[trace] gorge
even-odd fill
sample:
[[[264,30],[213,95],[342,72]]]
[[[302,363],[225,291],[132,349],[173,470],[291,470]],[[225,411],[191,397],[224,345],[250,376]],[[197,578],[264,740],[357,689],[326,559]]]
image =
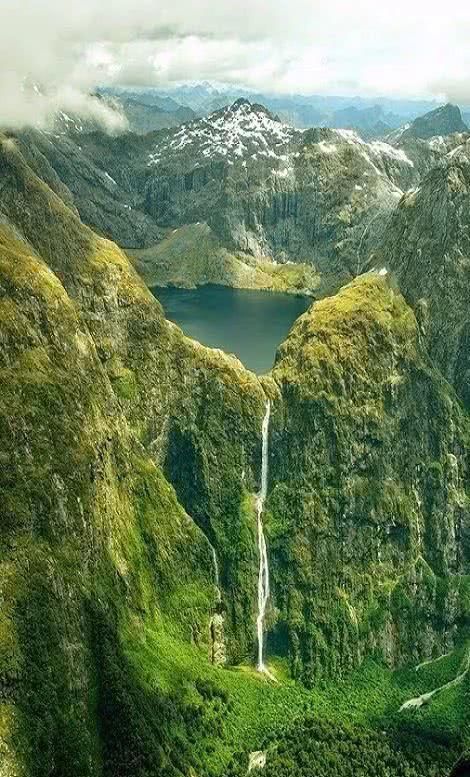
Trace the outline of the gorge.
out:
[[[204,120],[191,125],[183,158],[179,154],[180,128],[157,137],[28,131],[0,135],[0,493],[2,508],[0,565],[0,776],[15,777],[240,777],[247,772],[251,753],[262,753],[266,777],[353,774],[401,777],[445,777],[469,744],[470,508],[470,435],[467,344],[469,327],[468,236],[470,149],[468,138],[451,136],[440,143],[405,135],[403,148],[380,140],[369,144],[345,130],[288,131],[264,109],[244,103]],[[175,255],[195,270],[194,252],[209,228],[216,242],[217,269],[235,285],[248,276],[247,289],[211,287],[214,265],[190,279],[194,289],[149,290],[138,243],[164,244],[166,281],[173,276]],[[164,315],[165,298],[217,299],[211,338],[237,321],[249,324],[242,338],[252,351],[189,336],[182,321],[189,305],[172,322]],[[175,254],[167,242],[182,228],[189,245]],[[180,222],[205,218],[213,226],[189,231]],[[250,136],[239,160],[235,141],[249,126]],[[232,137],[228,164],[217,137]],[[291,294],[278,298],[279,268]],[[212,155],[205,168],[200,161],[207,147]],[[126,251],[109,238],[118,235]]]

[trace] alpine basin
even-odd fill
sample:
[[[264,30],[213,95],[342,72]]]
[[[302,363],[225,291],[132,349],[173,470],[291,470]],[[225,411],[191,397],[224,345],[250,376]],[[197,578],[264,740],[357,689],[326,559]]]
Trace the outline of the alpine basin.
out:
[[[189,336],[210,347],[215,347],[236,355],[247,368],[260,375],[271,369],[278,345],[284,340],[296,318],[304,312],[311,303],[311,299],[287,294],[235,289],[211,285],[207,285],[193,290],[157,287],[152,289],[154,296],[161,302],[167,318],[177,324]]]

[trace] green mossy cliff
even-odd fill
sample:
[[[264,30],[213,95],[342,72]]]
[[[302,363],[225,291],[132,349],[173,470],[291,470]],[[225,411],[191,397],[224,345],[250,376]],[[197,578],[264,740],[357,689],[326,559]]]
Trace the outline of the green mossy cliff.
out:
[[[164,627],[199,647],[205,657],[210,653],[210,619],[217,605],[212,552],[206,536],[184,510],[161,468],[172,474],[171,453],[178,438],[204,440],[205,465],[199,479],[211,493],[211,503],[198,518],[218,549],[227,603],[227,630],[234,655],[251,655],[256,578],[256,541],[246,493],[256,487],[251,464],[256,458],[264,395],[258,380],[233,359],[189,341],[163,318],[162,310],[116,246],[95,236],[29,168],[13,142],[5,139],[0,142],[0,186],[1,458],[0,490],[2,503],[1,568],[2,623],[0,629],[0,730],[2,775],[127,774],[158,770],[162,774],[186,773],[191,764],[199,768],[188,742],[204,724],[198,709],[147,684],[143,668],[132,656],[141,632]],[[230,539],[223,533],[223,522],[230,522]]]
[[[288,652],[294,672],[311,680],[320,675],[340,672],[359,663],[366,654],[375,654],[393,666],[446,652],[453,644],[460,627],[469,623],[468,596],[470,503],[468,485],[469,459],[469,423],[450,387],[429,364],[419,344],[418,329],[413,312],[381,276],[370,274],[343,288],[337,296],[314,304],[295,324],[286,342],[279,349],[273,375],[283,398],[276,406],[271,437],[272,453],[267,525],[273,572],[277,638]]]
[[[431,170],[419,186],[404,195],[390,221],[380,247],[372,259],[378,268],[384,264],[393,272],[403,295],[416,312],[423,341],[435,363],[454,387],[468,409],[470,405],[470,165],[470,143],[464,136],[442,163]]]
[[[126,774],[132,760],[141,767],[158,755],[170,770],[172,759],[165,729],[179,708],[154,693],[154,720],[160,708],[162,720],[152,733],[153,743],[144,742],[146,704],[140,705],[140,697],[145,695],[144,681],[129,670],[124,636],[173,613],[171,602],[185,589],[195,592],[191,599],[181,597],[178,625],[185,637],[208,642],[210,612],[215,596],[210,573],[211,551],[202,533],[179,506],[174,491],[130,432],[87,329],[57,277],[23,244],[15,240],[8,228],[0,229],[1,410],[1,448],[0,489],[2,505],[0,580],[2,602],[0,634],[2,774],[60,775],[101,773],[103,754],[114,753],[105,760],[104,772]],[[132,714],[121,752],[114,749],[114,731],[99,735],[102,708],[112,707],[118,728]],[[127,686],[114,687],[119,673],[126,678]],[[111,674],[105,686],[101,680]]]
[[[93,340],[100,361],[111,383],[117,401],[133,432],[156,463],[164,467],[178,490],[182,473],[174,471],[175,440],[184,438],[185,451],[195,442],[203,459],[200,468],[191,475],[197,485],[191,495],[183,494],[186,506],[207,533],[220,556],[223,586],[231,591],[228,604],[239,644],[233,644],[234,655],[250,656],[254,638],[251,622],[256,596],[256,549],[255,524],[250,510],[247,522],[247,493],[255,492],[258,463],[259,434],[265,399],[260,382],[235,359],[203,347],[183,336],[180,330],[165,320],[161,307],[139,279],[123,253],[112,243],[96,236],[32,173],[15,147],[8,140],[0,161],[2,176],[1,206],[4,214],[47,262],[79,309],[85,325]],[[224,560],[224,543],[230,558]]]

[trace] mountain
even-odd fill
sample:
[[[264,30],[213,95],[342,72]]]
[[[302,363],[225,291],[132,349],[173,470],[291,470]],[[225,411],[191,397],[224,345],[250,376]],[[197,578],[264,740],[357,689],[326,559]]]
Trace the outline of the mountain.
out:
[[[26,130],[15,136],[30,165],[67,203],[73,202],[84,221],[101,235],[115,239],[122,246],[141,246],[157,242],[162,236],[162,232],[144,209],[144,205],[136,187],[119,184],[106,166],[105,160],[98,155],[96,161],[84,151],[84,146],[97,136],[101,141],[101,146],[108,147],[110,143],[124,148],[128,134],[113,139],[101,131],[87,132],[79,131],[56,133],[33,130]],[[132,135],[132,148],[139,146],[139,136]],[[119,159],[117,155],[113,167],[119,167]]]
[[[258,92],[241,87],[225,84],[206,82],[200,83],[189,83],[166,89],[140,90],[149,95],[153,94],[159,97],[169,97],[203,115],[230,105],[238,98],[242,97],[252,102],[265,105],[270,110],[298,128],[309,128],[315,126],[327,126],[333,128],[339,126],[352,129],[362,129],[357,124],[338,124],[342,113],[351,111],[354,118],[364,118],[367,124],[371,113],[380,113],[381,118],[394,129],[435,107],[435,103],[431,101],[379,98],[373,99],[351,96],[288,94],[284,95]]]
[[[178,126],[185,122],[190,121],[195,118],[195,114],[190,108],[176,105],[174,110],[170,110],[164,109],[156,105],[149,105],[136,99],[127,98],[123,98],[115,99],[127,119],[130,130],[139,134],[145,134],[160,129],[169,127]]]
[[[391,144],[380,140],[367,142],[351,130],[321,128],[303,131],[286,124],[264,107],[242,99],[203,118],[141,136],[129,132],[115,136],[73,129],[58,133],[30,131],[17,136],[28,162],[68,204],[72,202],[83,220],[97,231],[130,251],[136,266],[149,283],[190,286],[208,282],[255,288],[301,291],[317,295],[336,289],[366,266],[371,252],[378,244],[389,218],[402,194],[412,187],[458,142],[459,134],[444,140],[406,137]],[[212,259],[205,251],[211,245]],[[299,270],[290,269],[291,261]]]
[[[137,264],[155,282],[159,281],[158,266],[163,267],[167,259],[159,248],[158,261],[152,268],[151,257],[158,254],[152,249],[176,229],[205,222],[224,252],[236,259],[214,264],[202,282],[225,280],[234,285],[246,282],[260,288],[288,288],[292,272],[286,269],[283,280],[275,267],[293,261],[301,267],[291,288],[302,288],[302,280],[312,267],[325,276],[325,283],[338,285],[338,278],[348,278],[361,266],[371,243],[403,189],[419,180],[419,172],[404,152],[382,143],[365,144],[356,134],[346,131],[317,130],[305,133],[283,123],[263,107],[241,99],[228,108],[181,126],[140,137],[128,132],[114,137],[98,131],[87,132],[75,127],[62,132],[27,131],[17,137],[30,164],[67,203],[73,202],[82,219],[99,233],[132,250]],[[192,285],[191,270],[183,267],[160,277],[162,284],[174,280]],[[194,257],[199,250],[197,240],[187,254]],[[186,246],[190,235],[197,235],[198,229],[185,233]],[[259,265],[257,274],[252,271],[253,261]]]
[[[467,407],[470,407],[470,370],[469,349],[470,319],[469,315],[470,293],[469,231],[470,177],[470,143],[465,137],[463,142],[447,154],[441,164],[433,168],[418,187],[405,195],[393,216],[375,261],[389,266],[393,271],[406,298],[416,311],[424,339],[435,363],[439,365],[444,375],[455,387]]]
[[[360,134],[366,139],[371,139],[383,137],[389,133],[391,128],[395,125],[397,118],[392,114],[387,114],[380,105],[375,105],[370,107],[360,109],[354,106],[350,106],[338,110],[333,113],[329,126],[356,130]]]
[[[232,106],[176,130],[158,135],[147,159],[146,198],[147,208],[158,224],[172,228],[195,221],[205,221],[228,248],[247,252],[259,257],[270,256],[281,262],[287,259],[312,264],[321,272],[347,275],[361,262],[372,236],[381,226],[403,191],[419,179],[419,172],[404,152],[384,143],[366,143],[350,130],[316,130],[302,132],[285,125],[262,107],[241,99]]]
[[[200,424],[207,441],[199,487],[207,476],[214,486],[225,467],[223,486],[200,520],[227,520],[228,532],[219,527],[217,544],[227,548],[223,583],[237,595],[230,595],[232,654],[246,653],[252,639],[250,615],[255,587],[255,540],[244,522],[246,494],[265,396],[259,382],[235,360],[189,341],[163,318],[161,308],[139,279],[117,246],[96,236],[28,166],[14,141],[0,138],[1,373],[2,389],[0,432],[3,452],[0,486],[3,503],[0,572],[3,600],[0,636],[1,716],[0,745],[3,766],[11,773],[50,775],[52,769],[66,775],[133,774],[164,767],[164,774],[196,764],[199,758],[188,740],[205,726],[192,705],[204,706],[207,697],[223,699],[224,690],[200,681],[201,694],[192,684],[192,703],[166,682],[161,660],[156,687],[149,683],[142,657],[146,650],[162,655],[161,639],[174,639],[179,651],[207,663],[211,648],[211,619],[217,607],[211,546],[201,528],[185,513],[163,472],[166,460]],[[227,429],[244,416],[240,435],[221,431],[239,374],[240,386]],[[220,400],[206,408],[207,395],[213,390]],[[171,646],[164,653],[171,662]]]
[[[123,114],[127,121],[129,130],[138,134],[145,134],[159,129],[177,126],[185,122],[190,121],[196,117],[195,112],[189,107],[180,105],[170,97],[163,97],[155,94],[154,90],[113,88],[100,88],[98,93],[107,103]]]
[[[73,203],[81,218],[100,234],[114,240],[129,251],[135,265],[149,284],[192,286],[212,282],[241,287],[301,291],[317,296],[338,288],[367,265],[370,253],[376,248],[398,200],[461,141],[460,134],[426,140],[405,135],[391,142],[365,140],[351,130],[321,128],[304,131],[288,126],[263,106],[241,99],[211,115],[142,136],[128,132],[115,136],[74,126],[60,132],[27,131],[17,136],[28,162],[68,204]]]
[[[469,419],[461,401],[430,356],[448,299],[430,298],[428,335],[419,309],[405,284],[405,299],[381,266],[310,306],[280,347],[272,373],[259,379],[234,358],[195,343],[168,321],[120,248],[83,224],[54,167],[36,148],[37,135],[0,138],[0,491],[2,510],[0,557],[0,751],[4,773],[25,777],[216,776],[243,769],[269,736],[281,745],[264,751],[269,770],[291,756],[293,738],[306,747],[294,768],[311,768],[307,751],[316,735],[323,774],[337,777],[338,758],[360,763],[368,752],[371,773],[436,777],[457,761],[468,729],[466,696],[470,558]],[[244,104],[233,109],[228,124],[185,130],[187,159],[209,161],[185,193],[209,195],[221,165],[229,186],[232,168],[259,186],[259,170],[302,165],[314,202],[329,194],[324,211],[337,215],[358,184],[389,198],[395,214],[384,236],[398,278],[404,246],[392,247],[395,226],[421,209],[394,191],[416,173],[402,153],[385,144],[366,144],[353,134],[320,129],[297,142],[266,112]],[[122,189],[137,158],[152,182],[165,159],[150,163],[148,139],[82,134],[82,154],[94,164],[90,177],[108,167]],[[465,226],[467,151],[464,147],[421,184],[449,227]],[[278,682],[253,669],[257,646],[259,501],[262,461],[268,464],[263,520],[272,585],[265,622],[267,661]],[[441,281],[443,260],[457,294],[465,269],[464,256],[445,243],[450,259],[428,253]],[[177,130],[151,138],[151,154],[170,145]],[[442,227],[423,222],[421,240],[434,242]],[[448,682],[452,685],[419,710],[421,696]],[[56,160],[55,138],[41,134],[45,151]],[[171,147],[168,166],[186,167]],[[301,728],[314,715],[312,736]]]
[[[411,123],[405,125],[389,136],[386,140],[393,141],[404,140],[412,138],[419,138],[426,140],[438,136],[446,136],[456,133],[464,133],[468,132],[468,126],[464,123],[459,107],[451,104],[447,104],[427,113],[423,116],[419,116]]]

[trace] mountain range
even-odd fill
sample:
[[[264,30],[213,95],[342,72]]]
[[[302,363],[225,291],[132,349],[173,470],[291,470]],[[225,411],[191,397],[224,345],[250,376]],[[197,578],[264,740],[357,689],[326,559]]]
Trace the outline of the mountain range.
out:
[[[403,129],[385,141],[365,141],[351,130],[321,128],[304,131],[288,126],[262,106],[240,98],[233,105],[182,125],[137,137],[133,132],[113,137],[98,131],[88,132],[75,128],[58,134],[28,130],[17,137],[30,164],[66,202],[74,204],[86,224],[130,251],[133,260],[148,282],[189,286],[210,282],[249,287],[313,292],[337,288],[342,282],[355,276],[366,264],[401,196],[462,140],[458,133],[424,139]],[[447,127],[463,127],[458,109],[453,109]],[[208,262],[208,245],[214,259]]]
[[[114,137],[81,124],[0,134],[0,601],[0,777],[237,777],[261,766],[268,775],[378,775],[394,777],[443,777],[470,748],[470,486],[470,258],[469,254],[470,140],[458,111],[449,105],[386,140],[366,140],[351,129],[293,128],[264,106],[243,98],[208,115],[145,134],[126,132]],[[286,290],[316,297],[280,345],[272,371],[257,377],[234,357],[192,341],[168,320],[147,286],[158,282],[196,285],[215,281],[230,285]],[[270,593],[261,630],[267,665],[256,668],[262,537],[266,540]]]

